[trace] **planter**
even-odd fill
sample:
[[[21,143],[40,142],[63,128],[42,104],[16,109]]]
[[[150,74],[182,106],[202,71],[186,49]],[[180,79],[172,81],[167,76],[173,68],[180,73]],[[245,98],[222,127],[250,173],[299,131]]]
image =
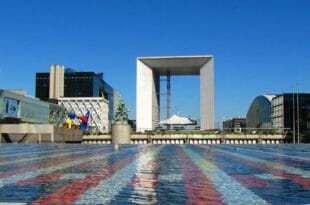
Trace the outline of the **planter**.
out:
[[[112,143],[117,144],[130,144],[130,125],[128,124],[122,124],[116,123],[118,124],[112,124]]]

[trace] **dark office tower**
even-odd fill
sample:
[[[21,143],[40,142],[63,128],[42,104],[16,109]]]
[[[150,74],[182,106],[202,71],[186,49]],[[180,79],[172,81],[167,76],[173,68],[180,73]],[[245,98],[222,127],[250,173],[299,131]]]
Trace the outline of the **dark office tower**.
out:
[[[92,72],[72,72],[68,73],[65,73],[64,90],[64,97],[96,97],[100,96],[100,92],[104,92],[103,86],[103,82],[100,81],[101,79],[99,75]]]
[[[301,142],[306,143],[304,142],[310,143],[310,93],[285,93],[280,95],[272,99],[272,122],[274,128],[282,128],[289,129],[295,133],[295,142]]]
[[[36,85],[35,94],[36,98],[38,98],[44,101],[48,101],[49,97],[49,73],[36,73]]]
[[[109,98],[108,95],[113,95],[113,90],[103,79],[103,73],[85,72],[76,72],[71,69],[67,69],[63,73],[60,66],[51,66],[49,73],[36,73],[36,97],[42,100],[46,101],[50,99],[56,99],[59,97],[94,97],[103,96],[107,99]],[[60,81],[61,78],[65,79],[62,81]],[[55,67],[57,69],[51,69]]]

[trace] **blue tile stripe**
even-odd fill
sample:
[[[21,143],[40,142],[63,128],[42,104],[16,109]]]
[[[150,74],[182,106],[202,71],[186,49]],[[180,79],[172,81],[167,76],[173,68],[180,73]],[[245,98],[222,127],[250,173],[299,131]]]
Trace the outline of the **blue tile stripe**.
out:
[[[213,183],[218,192],[221,194],[225,202],[225,203],[234,205],[255,204],[259,204],[264,205],[269,203],[255,194],[251,191],[243,186],[238,182],[224,172],[220,169],[213,163],[204,159],[200,155],[193,151],[189,148],[185,146],[181,148],[183,148],[186,153],[193,161]]]
[[[216,151],[224,153],[244,159],[252,161],[257,163],[261,163],[265,165],[269,166],[273,168],[285,171],[292,174],[296,174],[306,178],[310,178],[310,172],[308,171],[293,167],[282,165],[281,163],[269,162],[269,161],[246,155],[243,155],[236,152],[227,151],[220,149],[216,149]]]
[[[114,199],[114,196],[118,194],[121,190],[123,188],[129,183],[137,170],[136,170],[138,166],[143,166],[146,164],[159,152],[160,148],[156,148],[156,150],[152,150],[152,151],[136,159],[131,163],[108,178],[100,182],[98,186],[94,188],[90,188],[79,200],[74,203],[77,204],[107,204],[112,200]],[[93,197],[96,196],[95,198]]]
[[[118,154],[114,152],[106,155],[98,155],[93,157],[81,159],[82,160],[77,160],[66,163],[62,163],[56,166],[52,166],[47,168],[40,169],[24,173],[15,175],[5,178],[0,179],[0,188],[6,185],[18,182],[18,181],[36,177],[37,176],[44,174],[46,174],[59,170],[65,169],[69,167],[75,166],[86,162],[99,160],[103,160],[107,158],[107,155],[114,154]]]

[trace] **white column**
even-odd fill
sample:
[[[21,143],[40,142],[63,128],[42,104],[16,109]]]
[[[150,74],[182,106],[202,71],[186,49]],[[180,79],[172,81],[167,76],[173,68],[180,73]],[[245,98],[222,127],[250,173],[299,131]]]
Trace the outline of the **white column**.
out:
[[[139,133],[139,131],[151,130],[153,127],[153,115],[152,117],[153,111],[153,100],[154,96],[153,89],[153,83],[151,82],[154,82],[152,69],[143,63],[138,59],[137,62],[137,77],[136,110],[136,129]]]
[[[56,98],[54,97],[55,95],[55,66],[53,65],[50,66],[49,81],[49,98]]]
[[[201,126],[201,130],[212,129],[214,129],[214,65],[213,58],[211,58],[200,70],[200,110]]]

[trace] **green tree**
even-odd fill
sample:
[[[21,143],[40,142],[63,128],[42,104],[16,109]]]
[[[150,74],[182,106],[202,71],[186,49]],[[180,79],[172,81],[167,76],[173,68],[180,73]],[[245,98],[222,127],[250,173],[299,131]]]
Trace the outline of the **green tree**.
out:
[[[125,103],[123,100],[120,100],[116,111],[114,117],[114,122],[118,122],[127,123],[128,121],[128,113],[130,111],[126,108]]]

